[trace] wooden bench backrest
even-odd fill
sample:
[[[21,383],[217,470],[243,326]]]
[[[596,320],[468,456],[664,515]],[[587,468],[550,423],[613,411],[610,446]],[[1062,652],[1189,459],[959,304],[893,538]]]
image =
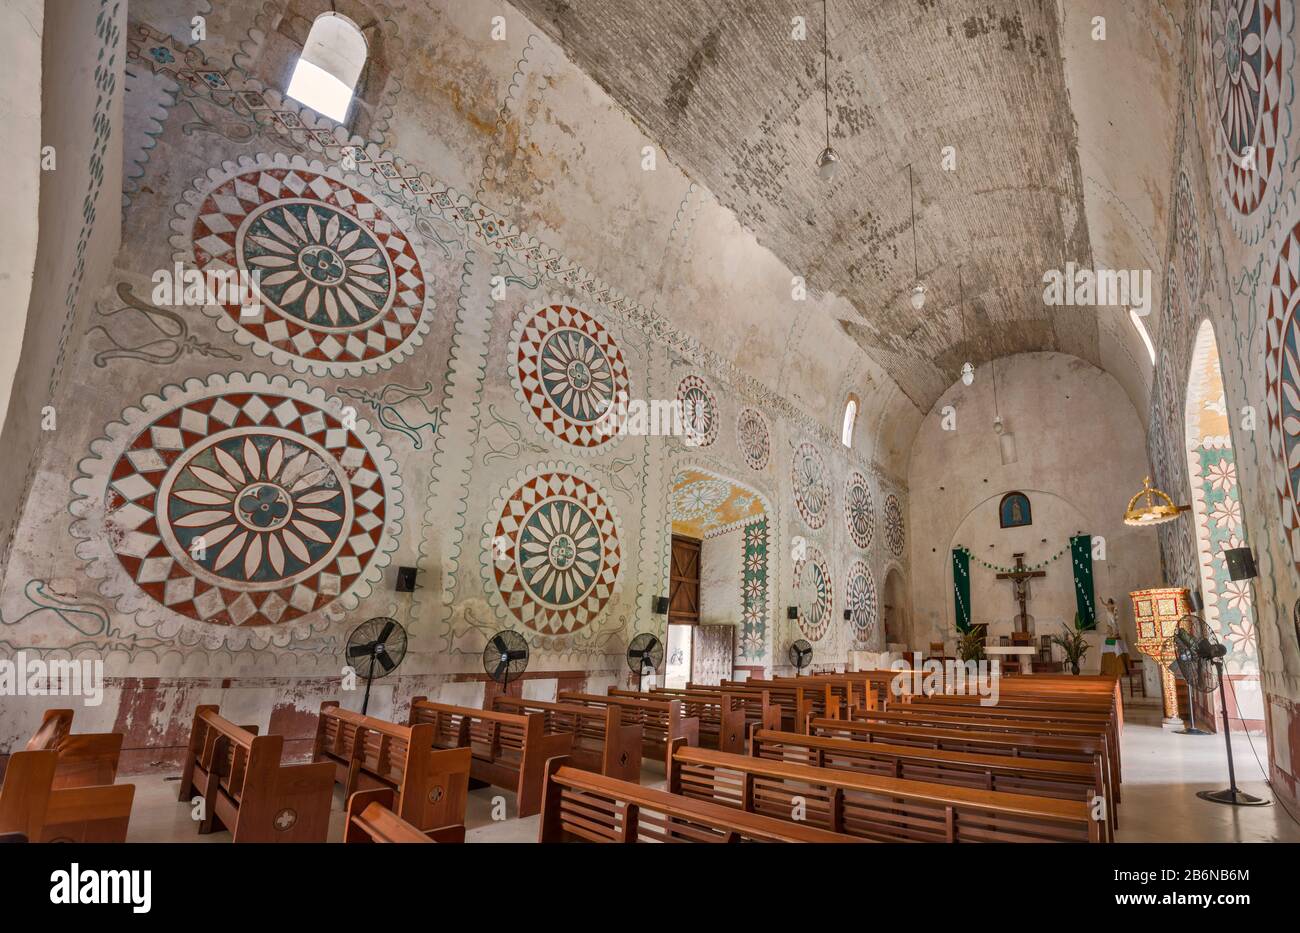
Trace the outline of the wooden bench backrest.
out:
[[[55,787],[74,787],[107,785],[115,783],[124,737],[122,733],[71,733],[74,711],[70,709],[52,709],[45,712],[42,723],[28,742],[25,751],[53,750],[59,753],[54,783]]]
[[[354,793],[348,798],[345,822],[344,843],[397,843],[464,842],[466,828],[462,825],[445,826],[425,832],[415,825],[403,819],[393,810],[395,792],[390,788],[375,788]]]
[[[502,752],[519,752],[530,737],[545,734],[544,719],[540,714],[526,715],[470,708],[432,702],[423,697],[417,697],[412,700],[409,724],[431,723],[434,727],[434,744],[439,747],[462,747],[467,736],[469,742],[488,748],[491,758],[501,757]]]
[[[23,833],[30,841],[125,842],[135,788],[132,784],[67,787],[55,787],[59,753],[52,749],[14,752],[10,757],[3,782],[0,786],[0,832]]]
[[[796,819],[796,797],[803,801],[800,819],[827,829],[877,841],[1012,842],[1069,842],[1102,841],[1101,828],[1091,819],[1088,805],[1084,801],[1041,797],[938,784],[795,764],[682,746],[674,751],[669,791],[783,819]]]
[[[564,766],[561,758],[548,762],[539,840],[544,843],[577,840],[592,842],[855,842],[859,840],[802,824],[794,824],[736,810],[719,804],[702,802]]]

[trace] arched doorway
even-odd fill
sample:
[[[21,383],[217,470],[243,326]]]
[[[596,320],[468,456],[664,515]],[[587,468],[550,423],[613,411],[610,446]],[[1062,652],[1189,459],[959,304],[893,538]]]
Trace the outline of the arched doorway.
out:
[[[907,597],[902,575],[897,567],[891,567],[886,575],[882,607],[885,636],[885,649],[892,650],[894,645],[902,645],[904,651],[913,649],[910,619],[907,603]]]
[[[669,662],[665,672],[665,686],[683,685],[687,679],[697,683],[716,682],[719,675],[729,679],[735,671],[762,672],[770,665],[769,506],[766,497],[749,485],[694,462],[684,462],[673,473],[670,493],[671,523],[670,576],[693,561],[695,577],[695,612],[676,612],[683,587],[675,575],[671,578],[668,629]]]
[[[1229,651],[1223,661],[1230,683],[1226,692],[1232,729],[1263,729],[1264,712],[1259,680],[1258,655],[1250,581],[1230,580],[1224,550],[1247,545],[1229,417],[1216,338],[1212,323],[1206,318],[1200,326],[1191,358],[1185,404],[1185,430],[1195,538],[1199,561],[1203,619]],[[1211,696],[1198,699],[1197,716],[1222,727],[1218,698]]]

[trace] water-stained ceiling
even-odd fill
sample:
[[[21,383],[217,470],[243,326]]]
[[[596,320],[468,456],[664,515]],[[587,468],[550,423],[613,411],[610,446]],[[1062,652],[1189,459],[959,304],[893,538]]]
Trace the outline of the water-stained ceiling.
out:
[[[619,102],[679,165],[704,184],[813,290],[841,295],[841,327],[883,366],[923,411],[960,375],[961,365],[1024,351],[1056,349],[1099,364],[1097,318],[1090,309],[1044,307],[1043,271],[1092,262],[1074,124],[1064,78],[1054,0],[829,0],[831,140],[841,159],[840,173],[829,185],[818,177],[814,163],[824,143],[821,4],[813,0],[513,0],[520,9]],[[931,296],[919,313],[907,302],[914,275],[907,165],[915,172],[918,264]],[[958,265],[965,287],[965,314],[958,312]],[[944,169],[945,147],[950,147],[956,170]],[[792,38],[802,15],[807,38]]]

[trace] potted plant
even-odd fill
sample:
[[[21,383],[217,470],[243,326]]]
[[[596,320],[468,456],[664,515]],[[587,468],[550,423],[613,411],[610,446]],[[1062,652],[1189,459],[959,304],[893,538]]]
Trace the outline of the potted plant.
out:
[[[986,626],[972,626],[970,630],[963,632],[958,631],[957,640],[957,653],[962,662],[973,661],[981,661],[985,659],[984,642]]]
[[[1074,628],[1062,625],[1063,635],[1052,635],[1052,641],[1061,647],[1066,662],[1069,666],[1072,673],[1076,675],[1080,674],[1080,662],[1089,650],[1089,646],[1085,637],[1085,631],[1081,626],[1082,620],[1076,612]]]

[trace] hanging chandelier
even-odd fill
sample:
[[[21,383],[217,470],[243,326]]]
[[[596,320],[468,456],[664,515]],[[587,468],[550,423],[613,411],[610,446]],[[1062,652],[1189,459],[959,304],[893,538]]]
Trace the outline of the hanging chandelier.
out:
[[[1146,526],[1159,524],[1174,520],[1183,512],[1190,510],[1190,506],[1177,506],[1167,494],[1151,485],[1151,480],[1148,475],[1144,480],[1143,489],[1130,499],[1123,519],[1125,524],[1133,526]],[[1145,500],[1139,505],[1139,499]]]

